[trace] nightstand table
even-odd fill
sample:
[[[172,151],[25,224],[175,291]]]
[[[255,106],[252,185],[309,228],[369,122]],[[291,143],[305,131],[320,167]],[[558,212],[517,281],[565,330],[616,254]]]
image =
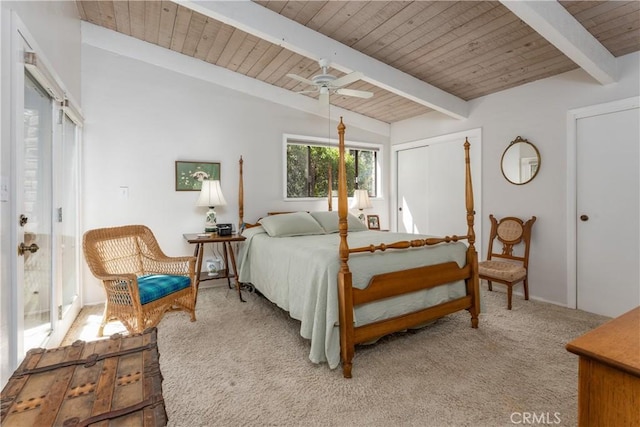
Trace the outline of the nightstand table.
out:
[[[232,246],[232,242],[241,242],[247,239],[244,236],[236,234],[221,236],[216,233],[205,233],[201,234],[195,233],[182,234],[184,238],[188,243],[196,245],[194,252],[196,259],[196,289],[199,289],[199,285],[201,281],[225,278],[227,279],[229,287],[231,287],[231,278],[235,278],[236,286],[240,300],[245,303],[241,293],[241,286],[238,277],[236,262],[234,251]],[[205,272],[201,272],[202,263],[204,254],[204,245],[208,243],[222,244],[222,252],[223,256],[224,268],[217,276],[210,276]],[[228,265],[231,260],[231,266]]]

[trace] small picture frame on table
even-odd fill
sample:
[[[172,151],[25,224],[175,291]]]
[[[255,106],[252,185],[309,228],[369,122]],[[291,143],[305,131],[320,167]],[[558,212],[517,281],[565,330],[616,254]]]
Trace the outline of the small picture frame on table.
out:
[[[201,189],[203,180],[220,180],[220,163],[189,161],[175,161],[175,191],[200,191]]]
[[[367,225],[370,230],[380,230],[380,225],[379,216],[377,215],[367,215]]]

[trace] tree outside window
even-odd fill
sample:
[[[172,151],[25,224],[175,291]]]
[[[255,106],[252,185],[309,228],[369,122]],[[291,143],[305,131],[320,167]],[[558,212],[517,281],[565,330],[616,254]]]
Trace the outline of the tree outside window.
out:
[[[331,167],[333,191],[337,190],[338,182],[338,174],[339,152],[337,147],[307,145],[295,143],[287,143],[287,198],[325,198],[328,194],[328,183],[329,165]],[[372,150],[350,148],[345,154],[345,159],[347,178],[347,195],[352,197],[355,188],[368,189],[370,197],[376,197],[376,168],[377,152]],[[356,176],[358,176],[358,182],[356,188]]]

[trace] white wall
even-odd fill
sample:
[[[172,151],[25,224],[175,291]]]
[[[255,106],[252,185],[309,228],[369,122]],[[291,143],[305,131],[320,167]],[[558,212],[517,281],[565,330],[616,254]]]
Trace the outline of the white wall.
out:
[[[11,155],[14,142],[11,138],[11,124],[12,105],[10,84],[12,68],[11,60],[12,14],[15,13],[37,45],[39,54],[44,56],[66,90],[70,98],[76,100],[80,100],[80,21],[75,2],[65,1],[0,1],[0,165],[1,185],[7,189],[0,200],[0,240],[1,244],[0,273],[0,384],[4,384],[13,370],[10,340],[17,326],[12,323],[11,307],[12,303],[11,284],[12,258],[15,248],[12,244],[12,233],[16,225],[14,218],[11,192],[14,186],[11,174]]]
[[[80,48],[81,41],[80,32],[80,19],[76,5],[74,1],[9,1],[1,0],[0,4],[4,12],[11,10],[16,12],[45,55],[50,65],[62,80],[71,99],[78,101],[81,97]]]
[[[532,297],[562,304],[567,304],[567,249],[566,232],[567,178],[566,174],[567,156],[567,112],[572,109],[639,95],[640,73],[640,53],[634,53],[618,58],[621,79],[615,84],[601,86],[581,70],[577,70],[470,101],[470,118],[458,122],[437,112],[396,123],[391,126],[391,143],[395,144],[480,127],[483,133],[482,158],[483,224],[487,225],[489,213],[498,216],[513,215],[525,218],[534,215],[539,218],[534,226],[530,264],[530,292]],[[500,160],[504,150],[518,134],[537,146],[541,156],[540,171],[533,181],[525,185],[516,186],[506,181],[501,173]],[[484,226],[483,241],[488,242],[489,226]],[[487,252],[485,246],[481,251],[483,258]]]
[[[326,202],[285,202],[282,195],[283,133],[327,137],[330,128],[335,139],[337,122],[328,123],[327,119],[244,94],[186,74],[198,74],[199,67],[214,67],[177,53],[111,32],[114,49],[105,51],[106,41],[100,40],[101,48],[88,44],[82,45],[82,102],[85,119],[84,135],[82,208],[84,229],[139,223],[145,224],[152,229],[164,251],[171,256],[192,254],[194,248],[184,241],[182,234],[198,232],[202,229],[206,209],[195,207],[198,192],[175,192],[174,161],[179,160],[220,162],[222,187],[228,206],[217,208],[218,222],[238,223],[238,161],[241,154],[244,160],[245,220],[251,222],[271,210],[326,210]],[[345,117],[347,140],[385,144],[384,156],[388,157],[388,136],[372,133],[350,125],[349,118]],[[83,263],[84,303],[93,303],[105,300],[103,290]],[[133,44],[132,56],[147,57],[159,66],[117,53],[122,43]],[[371,211],[387,218],[386,201],[379,200]],[[129,196],[125,199],[119,195],[121,185],[129,188]],[[164,60],[170,55],[171,65]],[[388,172],[383,179],[388,183]],[[383,193],[388,194],[387,183]]]

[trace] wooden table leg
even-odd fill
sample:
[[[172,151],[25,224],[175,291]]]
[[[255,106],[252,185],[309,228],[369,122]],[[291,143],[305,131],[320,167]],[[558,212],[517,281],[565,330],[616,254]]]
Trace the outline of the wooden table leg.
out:
[[[231,243],[232,242],[224,242],[225,245],[228,245],[227,248],[229,252],[229,258],[230,258],[236,283],[236,287],[238,292],[239,297],[242,302],[246,302],[242,297],[240,284],[237,271],[235,256]]]
[[[197,243],[194,251],[194,255],[196,258],[195,284],[196,293],[195,297],[195,301],[197,304],[197,298],[199,289],[200,279],[200,273],[202,265],[202,261],[204,249],[204,243]]]
[[[226,270],[227,271],[226,276],[228,283],[228,288],[232,289],[230,275],[231,277],[231,272],[229,268],[229,261],[227,251],[231,249],[230,246],[230,242],[222,242],[223,246],[223,260],[224,266]],[[226,246],[229,245],[229,248]]]

